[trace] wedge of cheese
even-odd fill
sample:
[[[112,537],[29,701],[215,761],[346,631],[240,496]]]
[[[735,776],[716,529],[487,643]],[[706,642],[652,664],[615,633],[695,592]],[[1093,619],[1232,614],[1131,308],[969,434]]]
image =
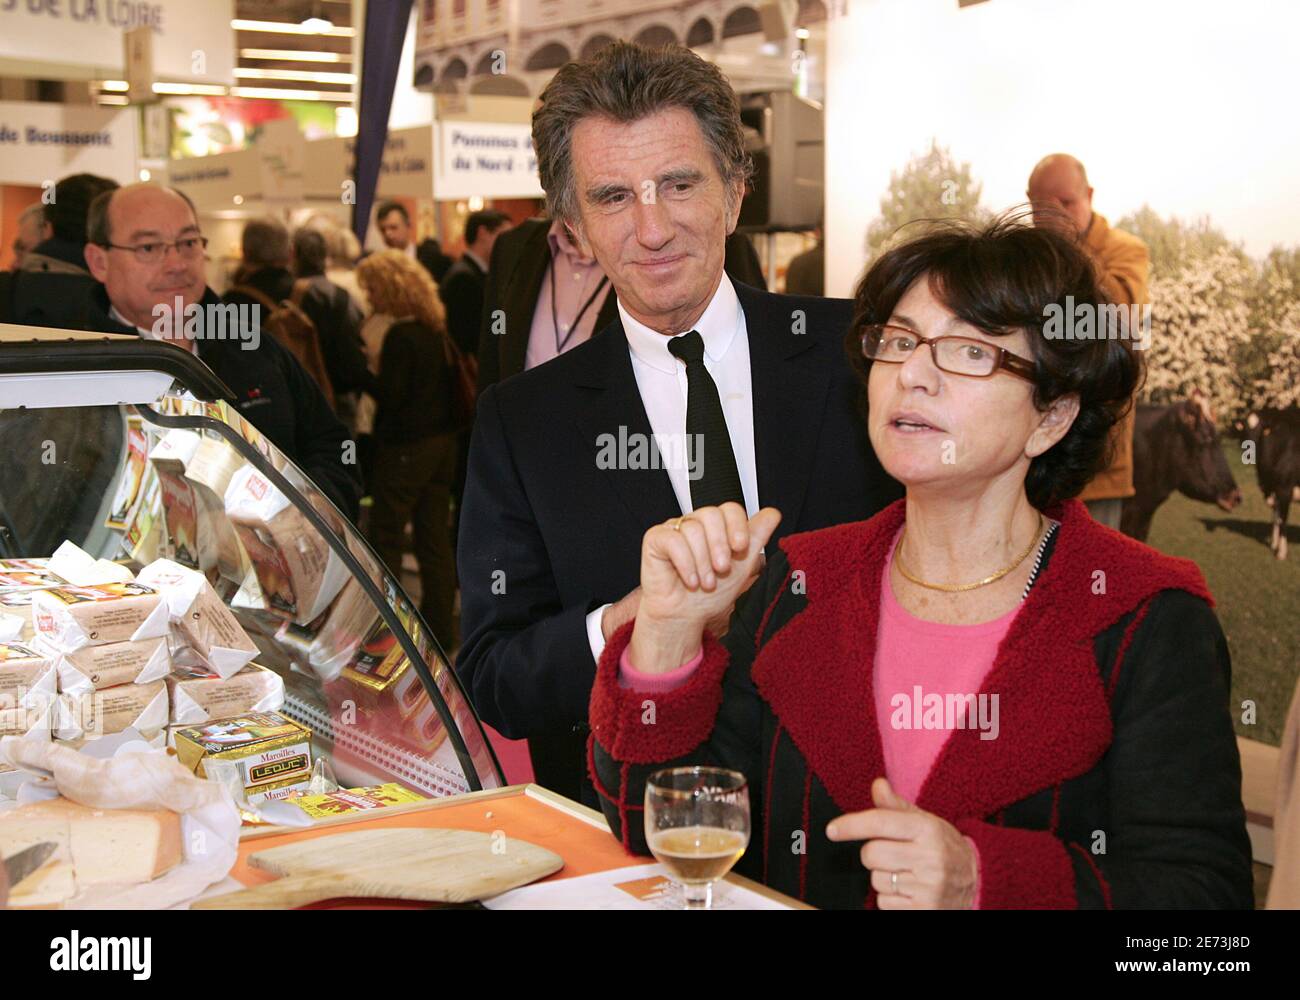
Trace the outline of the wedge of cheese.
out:
[[[40,824],[48,824],[45,829],[62,824],[68,831],[67,838],[77,890],[94,885],[135,884],[149,881],[179,864],[183,858],[180,815],[166,810],[94,809],[63,798],[30,804],[0,815],[0,843],[5,839],[5,828],[16,828],[24,838],[42,830]]]
[[[36,844],[52,842],[57,845],[56,849],[41,867],[10,889],[9,908],[58,908],[77,891],[70,849],[70,827],[66,819],[29,816],[21,808],[0,814],[0,858],[7,859]]]

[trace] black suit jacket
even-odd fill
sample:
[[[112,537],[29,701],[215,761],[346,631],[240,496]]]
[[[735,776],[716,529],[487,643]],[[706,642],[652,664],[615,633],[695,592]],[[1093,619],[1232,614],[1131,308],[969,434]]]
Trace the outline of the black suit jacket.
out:
[[[486,281],[486,273],[467,252],[449,269],[439,287],[440,296],[446,309],[448,331],[462,353],[477,354]]]
[[[533,318],[550,260],[547,238],[551,219],[530,219],[498,237],[494,244],[484,291],[478,343],[478,386],[480,394],[490,385],[523,371]],[[734,232],[727,238],[724,268],[733,280],[755,287],[762,287],[763,277],[756,253],[747,237]],[[612,290],[604,298],[592,330],[600,331],[617,319],[617,299]],[[504,324],[493,324],[495,310],[503,311]]]
[[[600,469],[596,459],[602,434],[652,434],[620,320],[616,320],[586,343],[539,367],[487,388],[480,398],[471,446],[458,550],[463,642],[456,666],[482,718],[509,737],[529,738],[539,782],[571,795],[593,795],[585,779],[583,738],[595,665],[584,621],[588,611],[621,598],[638,586],[641,540],[647,528],[681,513],[667,472],[662,469]],[[842,341],[852,316],[849,301],[772,295],[737,283],[735,287],[746,319],[751,365],[756,463],[760,502],[780,509],[784,517],[774,537],[867,517],[901,495],[901,487],[884,473],[869,446],[860,404],[862,389],[847,364]]]

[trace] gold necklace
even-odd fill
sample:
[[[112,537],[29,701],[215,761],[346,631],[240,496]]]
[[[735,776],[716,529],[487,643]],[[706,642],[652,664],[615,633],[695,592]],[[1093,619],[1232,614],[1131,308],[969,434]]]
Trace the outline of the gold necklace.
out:
[[[1040,512],[1038,528],[1029,545],[1009,566],[979,581],[973,583],[957,585],[929,583],[914,576],[903,566],[901,552],[906,530],[905,524],[894,554],[894,563],[903,577],[909,581],[925,588],[945,592],[962,592],[976,589],[994,582],[1005,576],[1021,565],[1030,554],[1042,533],[1044,525],[1044,516]]]

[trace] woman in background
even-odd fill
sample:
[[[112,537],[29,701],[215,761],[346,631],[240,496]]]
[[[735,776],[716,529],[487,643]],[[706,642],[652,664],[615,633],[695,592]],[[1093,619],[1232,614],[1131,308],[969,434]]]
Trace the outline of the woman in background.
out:
[[[435,285],[425,269],[399,251],[387,250],[369,256],[357,267],[357,278],[374,311],[395,318],[385,337],[379,359],[377,409],[374,420],[374,466],[370,482],[373,501],[369,531],[370,540],[395,577],[400,577],[406,523],[412,522],[414,550],[421,581],[420,612],[448,651],[456,646],[454,616],[455,574],[449,527],[450,492],[456,463],[456,435],[452,425],[451,388],[447,361],[445,313]]]

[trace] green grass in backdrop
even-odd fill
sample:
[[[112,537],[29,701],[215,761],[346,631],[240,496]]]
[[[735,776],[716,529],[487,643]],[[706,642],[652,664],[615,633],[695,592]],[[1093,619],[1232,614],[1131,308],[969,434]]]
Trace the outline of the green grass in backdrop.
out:
[[[1164,552],[1194,560],[1199,565],[1216,600],[1218,616],[1228,640],[1232,661],[1232,701],[1237,735],[1277,746],[1300,671],[1300,504],[1293,503],[1288,538],[1290,549],[1287,561],[1277,562],[1269,548],[1272,512],[1260,494],[1254,466],[1242,464],[1240,444],[1230,440],[1224,443],[1225,456],[1243,494],[1243,503],[1229,513],[1211,504],[1201,504],[1174,493],[1155,513],[1148,543]],[[1254,725],[1242,722],[1242,702],[1253,701],[1257,709]]]

